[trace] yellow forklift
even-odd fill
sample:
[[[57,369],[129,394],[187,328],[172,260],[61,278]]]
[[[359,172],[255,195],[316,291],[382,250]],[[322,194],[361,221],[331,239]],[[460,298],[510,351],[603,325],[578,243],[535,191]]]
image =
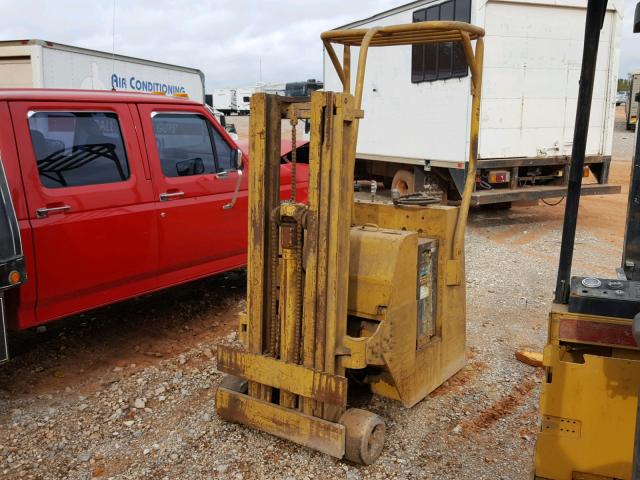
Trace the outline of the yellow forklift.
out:
[[[406,407],[413,406],[465,365],[465,316],[464,237],[471,194],[475,185],[483,53],[483,29],[463,22],[436,21],[362,29],[329,31],[320,35],[343,86],[343,92],[313,92],[308,100],[259,93],[252,96],[250,124],[249,233],[247,311],[240,322],[240,336],[245,348],[217,347],[217,368],[227,374],[216,393],[217,415],[351,462],[369,464],[375,461],[383,447],[385,428],[382,418],[366,410],[348,407],[348,391],[365,384],[374,393],[400,401]],[[469,67],[472,102],[469,156],[464,194],[459,206],[438,205],[441,200],[424,196],[406,198],[395,192],[391,198],[356,198],[354,191],[354,169],[358,124],[364,114],[361,108],[367,53],[372,48],[442,42],[460,42]],[[291,123],[293,145],[298,121],[310,121],[308,203],[298,202],[295,180],[290,199],[279,200],[281,123],[284,118]],[[351,68],[352,47],[359,50],[356,70]],[[291,168],[296,179],[296,151],[292,151]]]
[[[638,390],[640,386],[640,259],[640,144],[636,141],[631,180],[622,266],[618,270],[616,278],[571,277],[571,270],[585,150],[600,31],[606,11],[607,0],[588,0],[583,56],[573,147],[557,282],[554,301],[549,318],[548,341],[543,357],[545,374],[540,401],[540,429],[537,439],[534,462],[534,477],[539,480],[617,480],[640,479],[637,459],[638,445]],[[634,32],[640,31],[640,13],[637,5]]]

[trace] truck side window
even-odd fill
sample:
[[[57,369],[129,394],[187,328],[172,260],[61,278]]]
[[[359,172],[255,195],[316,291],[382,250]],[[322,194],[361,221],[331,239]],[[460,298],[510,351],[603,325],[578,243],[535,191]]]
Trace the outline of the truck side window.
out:
[[[42,185],[48,188],[56,188],[111,183],[124,181],[129,178],[130,172],[118,119],[116,113],[106,112],[30,112],[28,120],[33,148]]]
[[[462,44],[458,42],[447,42],[438,44],[412,45],[412,60],[411,79],[412,83],[416,83],[468,76],[468,68]],[[450,20],[466,22],[470,22],[471,14],[471,0],[451,0],[413,12],[413,22],[443,20]]]
[[[205,117],[195,114],[155,113],[152,120],[162,171],[166,177],[188,176],[212,173],[216,173],[214,150],[210,134],[210,127]]]
[[[213,136],[216,153],[218,171],[235,170],[236,166],[234,150],[215,129],[212,128],[212,132]]]

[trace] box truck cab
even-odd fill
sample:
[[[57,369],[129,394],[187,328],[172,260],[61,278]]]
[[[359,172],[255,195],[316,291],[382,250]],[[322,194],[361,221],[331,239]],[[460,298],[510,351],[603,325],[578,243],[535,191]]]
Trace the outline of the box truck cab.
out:
[[[209,111],[199,102],[156,95],[100,91],[44,90],[0,90],[0,150],[7,180],[7,188],[15,208],[15,220],[26,265],[27,283],[6,292],[7,320],[9,328],[24,329],[76,313],[246,265],[247,244],[247,178],[245,174],[251,163]],[[283,159],[281,180],[283,197],[291,191],[291,166]],[[299,190],[306,194],[306,165],[298,166]]]

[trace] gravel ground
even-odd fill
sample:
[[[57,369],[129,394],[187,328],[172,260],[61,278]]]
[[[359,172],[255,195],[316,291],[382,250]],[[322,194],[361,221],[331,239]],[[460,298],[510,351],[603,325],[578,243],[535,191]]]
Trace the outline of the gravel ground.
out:
[[[536,406],[542,371],[514,361],[513,350],[525,344],[540,350],[545,342],[546,324],[560,234],[521,241],[538,227],[527,208],[503,212],[475,212],[467,241],[468,331],[468,367],[411,410],[376,396],[369,408],[387,419],[388,437],[380,461],[369,467],[354,466],[216,418],[213,395],[221,377],[213,359],[217,342],[235,342],[234,315],[243,309],[244,275],[241,271],[98,311],[91,317],[77,317],[44,332],[14,339],[19,356],[0,371],[0,475],[4,478],[128,478],[248,479],[253,478],[349,478],[526,479],[530,471],[536,427]],[[577,260],[587,269],[608,272],[607,260],[618,253],[613,245],[597,259],[592,253],[604,248],[597,237],[587,233],[577,237],[586,253]]]
[[[503,211],[479,210],[472,212],[467,238],[468,365],[412,410],[376,396],[367,408],[385,417],[388,430],[384,451],[376,464],[366,467],[352,465],[240,426],[221,422],[215,415],[214,395],[221,376],[215,365],[216,344],[236,342],[236,314],[244,309],[245,272],[233,272],[52,324],[45,332],[25,332],[10,338],[15,360],[0,368],[0,478],[65,479],[111,478],[116,479],[390,479],[529,479],[536,431],[536,414],[542,371],[515,361],[514,350],[525,345],[540,351],[546,340],[546,323],[555,279],[563,205],[549,207],[540,205]],[[577,240],[575,273],[610,275],[620,259],[625,195],[586,199]],[[616,162],[611,173],[617,181],[628,176],[628,163]]]

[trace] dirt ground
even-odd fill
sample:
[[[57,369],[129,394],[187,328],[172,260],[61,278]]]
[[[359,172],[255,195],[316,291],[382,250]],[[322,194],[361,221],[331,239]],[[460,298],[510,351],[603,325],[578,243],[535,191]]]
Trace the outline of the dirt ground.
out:
[[[214,364],[216,344],[234,342],[237,313],[244,309],[245,272],[233,272],[54,323],[43,332],[26,332],[10,337],[14,360],[0,368],[0,478],[69,479],[110,478],[137,479],[254,479],[412,478],[439,479],[528,479],[531,471],[536,429],[536,412],[542,371],[515,361],[514,350],[524,344],[540,350],[546,341],[546,320],[554,288],[564,202],[557,205],[515,206],[509,211],[473,210],[466,243],[468,335],[468,365],[426,399],[410,410],[376,396],[368,408],[386,418],[387,440],[380,461],[369,467],[354,466],[245,428],[221,422],[215,415],[214,394],[221,377]],[[622,194],[582,198],[574,264],[576,272],[610,276],[619,264],[626,209],[626,199],[633,135],[618,121],[616,127],[610,182],[623,185]],[[247,119],[231,118],[237,126]]]

